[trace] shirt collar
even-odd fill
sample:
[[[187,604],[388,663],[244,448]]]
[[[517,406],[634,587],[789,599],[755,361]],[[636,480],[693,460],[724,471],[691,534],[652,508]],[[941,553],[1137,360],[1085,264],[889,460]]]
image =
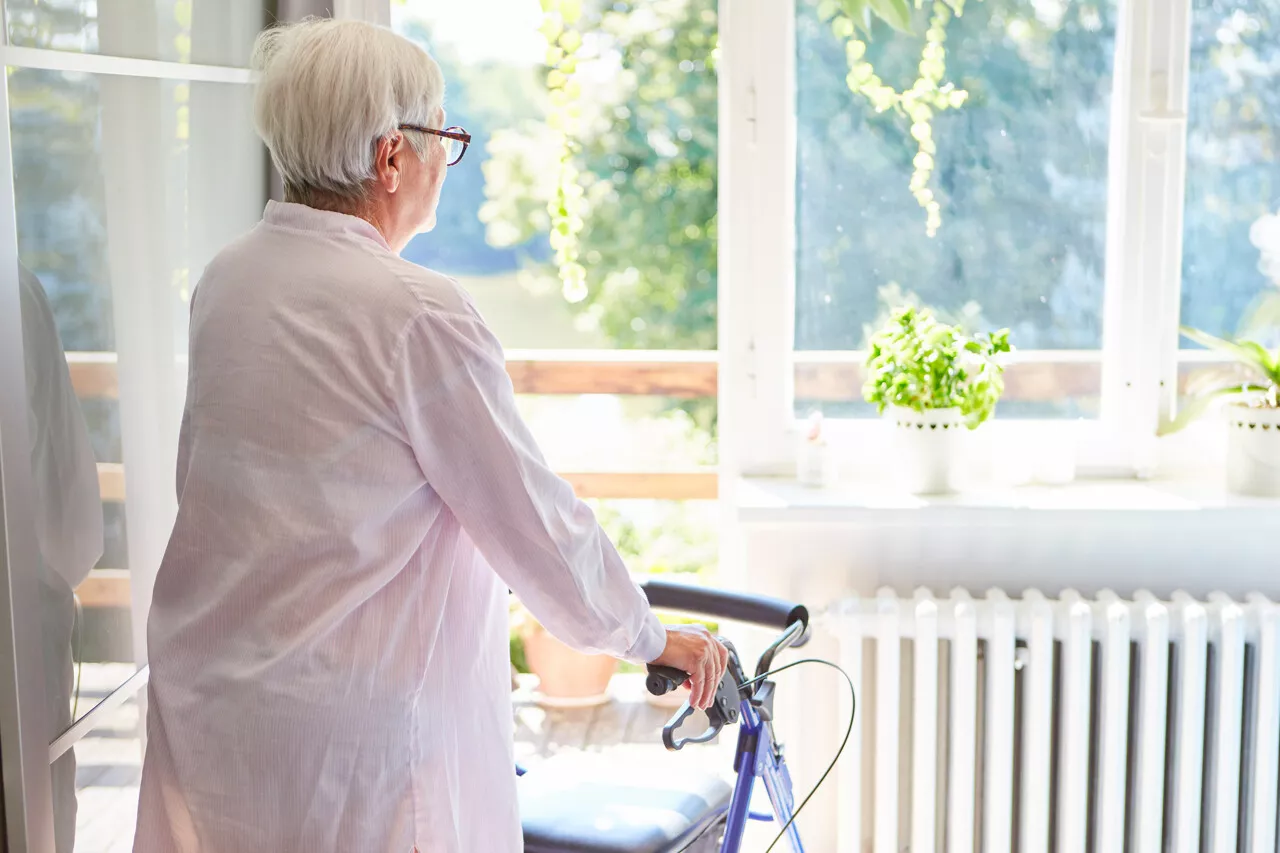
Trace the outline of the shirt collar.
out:
[[[325,234],[346,234],[369,240],[390,252],[390,247],[381,233],[369,221],[347,214],[317,209],[301,204],[269,200],[263,215],[265,223],[285,228],[310,231]]]

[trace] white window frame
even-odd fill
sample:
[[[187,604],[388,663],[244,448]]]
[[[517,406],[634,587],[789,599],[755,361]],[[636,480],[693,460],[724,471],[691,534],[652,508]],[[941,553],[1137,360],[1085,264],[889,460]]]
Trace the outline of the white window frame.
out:
[[[1121,0],[1115,51],[1108,174],[1106,285],[1103,310],[1101,417],[1076,425],[1081,473],[1103,476],[1146,476],[1157,468],[1164,448],[1155,439],[1157,425],[1170,414],[1176,392],[1188,85],[1190,0]],[[721,0],[720,243],[721,443],[726,481],[735,475],[784,476],[794,472],[794,449],[801,426],[793,414],[795,295],[795,0]],[[840,445],[859,447],[862,456],[876,456],[888,435],[872,420],[829,423]],[[992,427],[1029,440],[1045,427],[1035,421],[995,422]]]

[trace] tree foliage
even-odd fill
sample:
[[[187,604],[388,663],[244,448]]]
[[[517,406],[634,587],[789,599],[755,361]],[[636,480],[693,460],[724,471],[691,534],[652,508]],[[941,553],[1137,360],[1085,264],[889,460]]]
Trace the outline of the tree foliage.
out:
[[[1181,311],[1182,322],[1220,336],[1233,336],[1238,330],[1259,334],[1260,329],[1239,329],[1260,295],[1276,291],[1259,267],[1261,247],[1250,242],[1250,233],[1257,221],[1280,208],[1280,0],[1194,0],[1191,31],[1191,85],[1188,116],[1187,171]],[[1277,325],[1274,317],[1265,326]]]
[[[603,10],[587,10],[579,27],[587,35],[579,59],[582,123],[578,166],[585,201],[578,254],[586,270],[586,294],[579,304],[582,317],[623,348],[713,348],[716,343],[716,244],[717,32],[714,0],[654,0],[650,2],[617,2]],[[481,211],[491,243],[501,246],[517,245],[547,231],[546,205],[555,186],[558,152],[553,133],[535,119],[493,134],[485,166],[487,203]],[[543,263],[534,269],[548,287],[556,269]]]
[[[876,109],[848,91],[846,46],[819,20],[816,0],[798,4],[797,346],[809,349],[852,349],[865,343],[863,330],[881,308],[877,294],[896,283],[944,311],[977,302],[991,323],[1008,327],[1021,348],[1096,348],[1101,344],[1112,68],[1117,10],[1112,2],[992,0],[972,4],[948,26],[948,77],[971,95],[961,109],[934,116],[936,194],[947,224],[934,241],[926,238],[917,205],[901,189],[910,182],[919,148],[908,118]],[[654,4],[620,3],[585,15],[586,45],[610,70],[582,81],[586,114],[581,167],[588,205],[582,238],[589,293],[577,310],[623,348],[714,346],[716,103],[714,9],[707,0],[667,0]],[[1248,238],[1249,223],[1280,204],[1275,142],[1280,103],[1280,4],[1275,0],[1194,0],[1184,315],[1210,329],[1228,331],[1263,285]],[[506,246],[544,236],[552,151],[534,118],[493,135],[483,213],[491,243]],[[871,20],[866,55],[886,84],[905,86],[917,76],[922,39]],[[930,28],[926,9],[911,22],[917,35]],[[554,269],[534,261],[536,274],[552,280]]]
[[[931,240],[920,226],[918,207],[900,188],[911,179],[917,152],[910,119],[851,98],[841,74],[844,50],[817,17],[812,3],[801,3],[797,25],[799,89],[797,212],[797,346],[803,349],[852,349],[863,345],[863,324],[878,308],[877,293],[892,282],[917,293],[928,304],[948,309],[976,300],[993,324],[1009,327],[1020,348],[1093,348],[1100,344],[1105,226],[1107,143],[1115,10],[1087,3],[1033,4],[1019,0],[987,0],[969,5],[947,30],[949,77],[970,96],[962,108],[933,116],[935,191],[947,225]],[[882,76],[901,85],[915,78],[920,41],[878,25],[868,43],[868,58]],[[925,26],[924,11],[919,11],[917,31]]]

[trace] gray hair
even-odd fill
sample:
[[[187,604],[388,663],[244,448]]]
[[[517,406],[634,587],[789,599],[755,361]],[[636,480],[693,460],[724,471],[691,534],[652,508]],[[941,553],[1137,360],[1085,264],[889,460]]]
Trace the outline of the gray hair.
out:
[[[387,29],[359,21],[313,18],[269,29],[256,37],[252,65],[260,74],[254,98],[254,123],[284,181],[287,201],[359,202],[366,197],[366,184],[374,177],[373,158],[376,141],[396,131],[401,124],[429,125],[444,102],[444,80],[438,65],[424,49]],[[405,135],[419,157],[425,158],[429,141],[423,133]]]

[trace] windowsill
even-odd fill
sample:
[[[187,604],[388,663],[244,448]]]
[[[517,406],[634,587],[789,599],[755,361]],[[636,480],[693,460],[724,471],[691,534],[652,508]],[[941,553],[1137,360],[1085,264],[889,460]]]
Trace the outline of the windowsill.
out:
[[[1031,485],[981,487],[948,496],[917,496],[871,483],[841,483],[825,488],[805,487],[792,478],[748,477],[739,479],[735,493],[737,520],[749,523],[807,522],[890,521],[896,516],[921,522],[920,511],[972,518],[975,514],[1019,512],[1050,513],[1175,513],[1208,512],[1246,515],[1260,523],[1280,521],[1280,500],[1241,497],[1227,493],[1221,484],[1208,480],[1079,480],[1061,486]]]

